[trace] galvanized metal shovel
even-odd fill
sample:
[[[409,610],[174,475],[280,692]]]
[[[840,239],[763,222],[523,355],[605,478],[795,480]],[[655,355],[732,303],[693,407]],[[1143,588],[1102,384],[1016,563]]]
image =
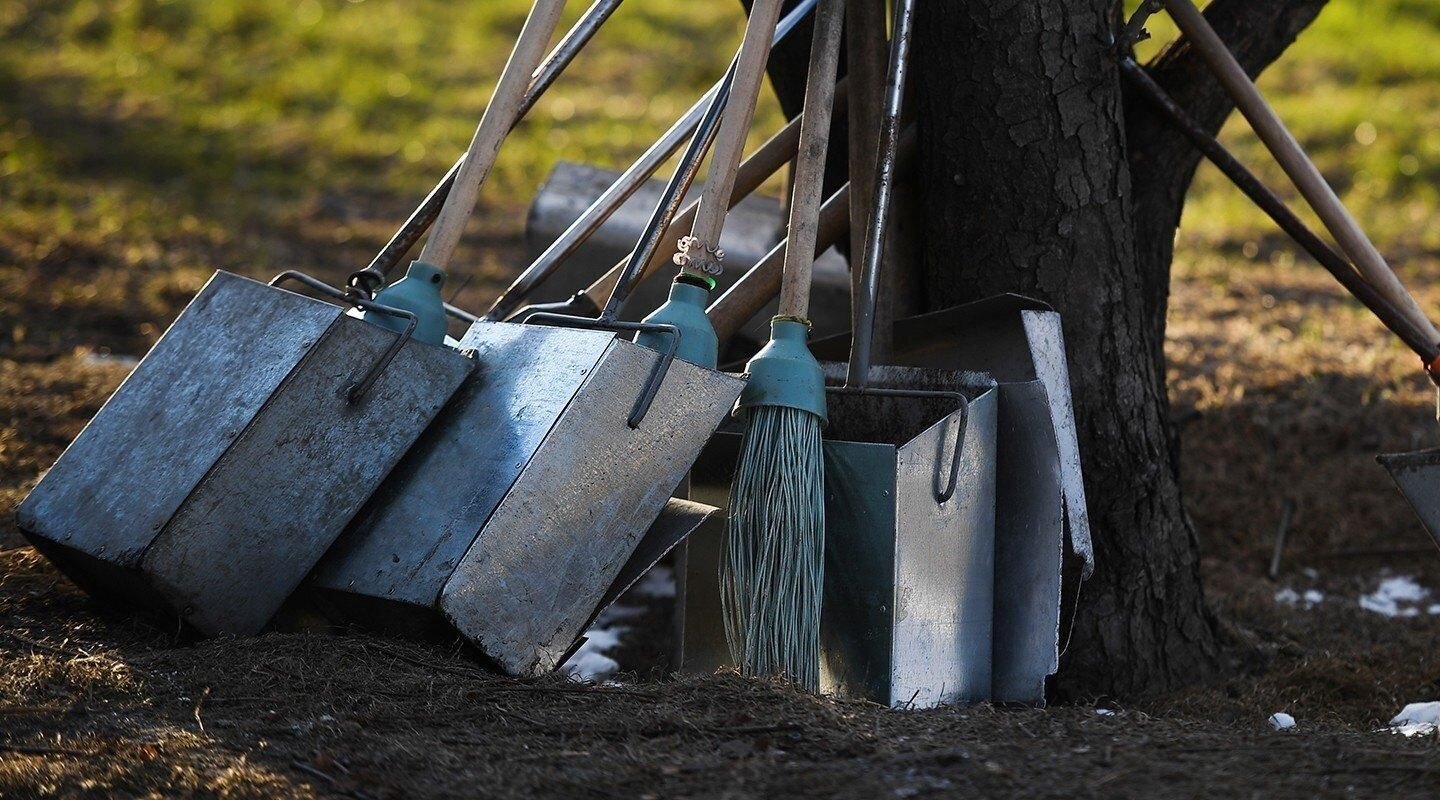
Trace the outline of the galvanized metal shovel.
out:
[[[377,313],[407,314],[346,295],[296,273],[285,273],[269,285],[218,271],[18,508],[20,529],[33,544],[86,590],[173,612],[204,634],[251,634],[261,630],[353,515],[473,369],[474,360],[451,349],[424,344],[345,315],[345,308],[276,288],[273,284],[296,278],[334,298]]]
[[[406,612],[439,610],[450,625],[509,673],[535,674],[559,667],[604,601],[696,455],[739,395],[742,381],[674,358],[675,336],[664,353],[637,345],[616,334],[666,329],[614,320],[613,311],[597,320],[535,314],[527,324],[476,321],[461,341],[475,352],[482,369],[426,434],[315,574],[314,583],[335,601],[369,609],[377,603]],[[690,180],[721,107],[713,103],[709,126],[702,124],[676,177]],[[684,190],[676,185],[657,212],[657,225],[668,221]],[[635,281],[620,282],[610,305],[618,307]]]

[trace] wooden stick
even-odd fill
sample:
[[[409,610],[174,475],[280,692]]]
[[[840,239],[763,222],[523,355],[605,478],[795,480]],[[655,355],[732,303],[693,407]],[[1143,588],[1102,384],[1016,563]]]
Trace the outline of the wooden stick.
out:
[[[753,192],[795,157],[800,137],[801,122],[798,118],[791,121],[762,145],[738,167],[729,202],[730,209]],[[594,282],[583,292],[597,307],[602,306],[613,290],[629,259],[634,256],[633,252]],[[671,254],[658,248],[655,254],[642,270],[638,282],[649,278],[665,265],[672,264]],[[692,229],[700,201],[696,200],[683,209],[670,226],[674,230],[687,230]],[[842,80],[836,86],[834,106],[837,113],[846,106],[846,81]]]
[[[730,101],[713,146],[711,168],[704,187],[691,236],[705,253],[691,252],[692,262],[687,268],[695,268],[694,259],[720,261],[719,241],[746,136],[753,118],[754,109],[771,47],[772,37],[782,5],[781,0],[756,0],[752,7],[739,55]]]
[[[850,247],[852,264],[858,265],[864,248],[864,238],[869,216],[876,153],[879,146],[879,108],[885,80],[885,71],[888,58],[886,0],[848,0],[847,49],[848,78],[854,87],[852,91],[858,102],[850,104],[848,114],[848,158],[850,181],[856,197],[850,208]],[[852,271],[852,297],[858,299],[861,270],[855,267]]]
[[[1347,255],[1370,283],[1435,341],[1440,341],[1440,334],[1338,197],[1214,30],[1190,0],[1166,0],[1166,6],[1180,29],[1193,44],[1261,139]]]
[[[814,259],[835,89],[835,79],[842,37],[846,0],[820,0],[817,12],[796,163],[794,187],[787,230],[788,246],[784,262],[778,312],[782,316],[807,319]]]
[[[709,307],[707,313],[722,344],[730,338],[773,299],[780,290],[782,273],[788,244],[787,240],[779,243],[758,263]],[[822,252],[840,241],[848,233],[849,219],[850,184],[846,184],[836,191],[820,208],[814,251]]]
[[[531,79],[543,56],[565,6],[565,0],[537,0],[528,17],[512,51],[494,93],[468,148],[454,184],[421,252],[420,259],[442,268],[447,266],[459,243],[466,223],[475,206],[480,189],[496,159],[500,147],[518,115]]]
[[[793,120],[768,140],[736,169],[735,178],[727,208],[732,207],[750,194],[794,157],[800,134],[800,120]],[[630,255],[620,261],[583,292],[599,307],[609,296],[628,262],[636,254],[632,251]],[[636,283],[645,280],[666,264],[671,264],[673,252],[657,248],[654,255],[642,269]],[[701,200],[695,200],[685,207],[671,224],[671,230],[690,230],[693,226]]]

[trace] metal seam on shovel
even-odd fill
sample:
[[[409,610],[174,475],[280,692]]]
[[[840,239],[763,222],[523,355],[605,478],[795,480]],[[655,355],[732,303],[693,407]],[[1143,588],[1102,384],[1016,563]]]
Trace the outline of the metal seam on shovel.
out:
[[[393,361],[410,338],[417,324],[417,316],[409,311],[384,305],[333,287],[307,274],[293,270],[287,270],[274,277],[268,285],[278,288],[284,281],[295,281],[328,296],[358,308],[405,319],[406,327],[396,334],[395,340],[367,372],[364,377],[347,388],[346,395],[347,402],[354,403],[359,401],[373,386],[383,372]]]

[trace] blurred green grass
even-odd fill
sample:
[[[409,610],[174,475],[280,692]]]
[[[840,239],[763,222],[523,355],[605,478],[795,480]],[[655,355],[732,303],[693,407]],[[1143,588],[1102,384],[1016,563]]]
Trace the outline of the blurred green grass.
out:
[[[411,0],[8,0],[0,5],[0,321],[0,345],[7,354],[46,357],[82,341],[139,352],[215,266],[263,274],[298,265],[336,279],[365,260],[467,143],[529,4],[527,0]],[[1440,227],[1433,225],[1440,174],[1440,4],[1432,0],[1334,0],[1291,52],[1262,81],[1277,107],[1381,243],[1401,260],[1440,251]],[[511,269],[526,201],[559,158],[617,166],[627,163],[720,74],[741,33],[739,3],[629,0],[512,138],[486,190],[461,273],[479,277],[472,300],[492,291]],[[1217,254],[1254,253],[1274,229],[1208,166],[1199,175],[1181,231],[1176,274]],[[1239,119],[1223,135],[1259,172],[1285,185]],[[768,94],[756,130],[772,130],[779,114]],[[1159,18],[1156,48],[1169,34]],[[572,2],[566,25],[584,8]]]

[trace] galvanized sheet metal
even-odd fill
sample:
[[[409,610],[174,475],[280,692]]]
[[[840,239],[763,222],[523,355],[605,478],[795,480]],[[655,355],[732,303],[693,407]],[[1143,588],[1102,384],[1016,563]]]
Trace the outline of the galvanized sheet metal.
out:
[[[479,369],[396,468],[316,570],[312,582],[319,588],[429,608],[437,602],[441,589],[526,465],[609,349],[615,335],[603,332],[501,323],[478,322],[470,327],[460,345],[474,351]]]
[[[1402,493],[1411,504],[1425,529],[1440,547],[1440,448],[1408,453],[1380,455],[1377,460],[1386,468]]]
[[[217,271],[17,509],[18,523],[30,534],[126,569],[137,565],[141,555],[194,488],[310,348],[342,312],[337,307],[224,272]]]
[[[936,502],[936,481],[948,472],[959,414],[949,415],[900,448],[896,468],[895,576],[896,582],[889,705],[919,707],[989,700],[992,682],[992,643],[996,532],[995,523],[997,393],[991,389],[970,401],[956,494],[946,503]]]
[[[341,314],[185,501],[143,556],[142,568],[162,595],[195,627],[206,634],[251,634],[259,631],[339,535],[342,529],[473,369],[473,361],[450,349],[409,340],[367,393],[350,403],[347,392],[393,344],[395,333]]]
[[[1000,386],[997,494],[993,697],[994,701],[1044,705],[1044,680],[1058,669],[1060,643],[1062,569],[1064,554],[1061,465],[1051,426],[1047,424],[1049,399],[1041,381],[1009,383]]]
[[[637,430],[626,425],[637,395],[660,357],[657,352],[616,339],[495,512],[442,591],[439,605],[454,627],[512,674],[537,674],[558,667],[603,596],[704,445],[738,398],[743,380],[677,360],[672,363],[653,405]]]
[[[822,619],[821,690],[898,706],[920,707],[987,700],[991,688],[997,396],[982,376],[966,376],[963,387],[972,395],[957,493],[943,505],[936,500],[937,485],[947,475],[959,414],[933,411],[942,404],[932,400],[843,396],[831,398],[833,427],[826,441],[826,576]],[[709,672],[730,664],[719,611],[717,569],[723,538],[723,520],[719,515],[689,539],[681,662],[686,671]],[[708,502],[723,502],[741,436],[723,432],[707,447],[693,474],[692,495]],[[955,384],[954,373],[918,376],[913,370],[875,369],[879,385],[915,384],[917,376],[929,388]],[[880,441],[836,440],[872,437]],[[859,425],[847,431],[846,419]]]

